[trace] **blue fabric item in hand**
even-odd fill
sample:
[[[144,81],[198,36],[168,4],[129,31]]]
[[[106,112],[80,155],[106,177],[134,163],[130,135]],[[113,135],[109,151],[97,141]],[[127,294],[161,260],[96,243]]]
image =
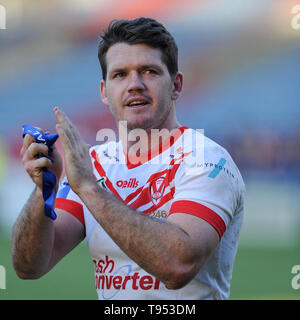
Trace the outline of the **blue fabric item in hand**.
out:
[[[43,168],[43,183],[42,188],[44,203],[44,207],[45,215],[49,217],[53,220],[55,220],[57,216],[53,208],[54,203],[55,199],[56,177],[54,173],[47,168]],[[58,134],[47,134],[42,132],[38,129],[32,126],[28,125],[23,125],[23,139],[26,134],[30,134],[34,138],[37,143],[42,143],[48,146],[49,150],[49,154],[51,154],[53,145],[56,141],[58,137]],[[46,155],[39,154],[39,157],[43,157]],[[50,160],[53,161],[50,157],[46,157]]]

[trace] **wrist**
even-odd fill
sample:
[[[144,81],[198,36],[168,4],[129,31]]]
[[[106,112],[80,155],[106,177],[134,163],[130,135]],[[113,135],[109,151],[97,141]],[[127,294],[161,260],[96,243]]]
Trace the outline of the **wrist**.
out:
[[[80,189],[79,187],[76,193],[80,197],[83,201],[85,197],[92,196],[99,193],[101,189],[95,180],[91,181],[89,181],[83,184],[81,184]]]
[[[42,199],[43,201],[43,193],[42,189],[38,186],[36,186],[34,192],[35,190],[35,197],[38,199]]]

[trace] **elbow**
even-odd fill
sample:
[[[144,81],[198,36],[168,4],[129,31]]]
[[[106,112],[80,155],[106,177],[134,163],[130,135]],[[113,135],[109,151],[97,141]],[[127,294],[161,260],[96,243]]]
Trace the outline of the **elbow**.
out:
[[[19,258],[13,254],[12,255],[12,264],[17,277],[23,280],[32,280],[41,278],[45,273],[41,268],[36,265],[30,264],[22,259]]]
[[[183,288],[186,284],[187,286],[188,281],[187,283],[183,283],[183,284],[179,282],[168,282],[166,283],[165,284],[166,288],[170,290],[175,290]]]
[[[164,282],[165,285],[167,289],[171,290],[175,290],[180,289],[187,285],[192,279],[193,278],[180,277],[182,278],[171,279]]]
[[[189,265],[188,265],[177,268],[173,272],[169,278],[165,281],[163,281],[167,289],[174,290],[180,289],[187,285],[195,276],[198,273],[199,269],[196,264],[191,264]]]
[[[31,273],[20,271],[15,270],[16,274],[18,277],[19,278],[23,280],[31,280],[38,279],[42,276],[40,275],[39,275]]]
[[[35,272],[31,270],[26,270],[23,268],[22,268],[14,263],[13,262],[13,266],[16,274],[18,278],[22,279],[23,280],[30,280],[39,279],[42,275],[41,273]]]

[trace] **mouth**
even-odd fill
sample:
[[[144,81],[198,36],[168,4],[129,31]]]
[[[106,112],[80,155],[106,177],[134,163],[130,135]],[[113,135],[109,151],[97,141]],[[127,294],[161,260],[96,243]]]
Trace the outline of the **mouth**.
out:
[[[126,107],[136,109],[143,108],[149,105],[150,103],[149,99],[147,99],[143,97],[134,97],[129,99],[128,99],[125,104]]]

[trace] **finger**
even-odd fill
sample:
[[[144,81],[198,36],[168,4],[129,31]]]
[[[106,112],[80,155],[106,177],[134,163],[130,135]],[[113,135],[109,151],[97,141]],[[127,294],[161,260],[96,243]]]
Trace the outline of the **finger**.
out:
[[[77,128],[65,113],[57,107],[55,107],[54,110],[55,115],[58,122],[58,123],[63,130],[65,135],[69,140],[70,145],[74,145],[78,144],[78,141],[83,141],[79,132]]]
[[[71,149],[72,146],[69,138],[65,131],[65,129],[59,124],[56,125],[56,130],[59,136],[60,140],[60,141],[64,150],[65,152],[66,150],[66,148]]]
[[[54,108],[54,114],[58,122],[60,123],[64,121],[64,118],[61,110],[56,106]]]
[[[72,122],[66,114],[61,110],[57,107],[55,107],[56,113],[60,122],[59,121],[60,126],[64,129],[65,133],[65,134],[69,139],[70,143],[77,144],[77,143],[81,138],[80,134],[77,128]]]
[[[23,156],[26,151],[31,144],[35,142],[35,140],[30,134],[26,134],[23,139],[23,143],[22,147],[20,151],[21,156]]]
[[[31,144],[35,142],[35,138],[31,135],[29,134],[25,134],[24,138],[23,139],[23,143],[22,147],[20,151],[20,155],[23,156],[26,151]],[[34,127],[36,128],[40,131],[42,132],[44,131],[40,128],[38,127]]]
[[[71,127],[72,129],[73,125],[71,121],[65,113],[56,106],[54,109],[54,112],[57,120],[59,124],[63,125],[67,125]]]
[[[54,165],[53,164],[49,159],[45,157],[41,157],[41,158],[34,160],[35,166],[37,168],[50,168]]]
[[[52,167],[52,163],[48,158],[44,157],[28,162],[25,166],[25,168],[28,174],[33,177],[39,177],[42,173],[42,169],[44,168],[48,168],[48,169]]]
[[[57,107],[55,107],[54,110],[55,115],[58,122],[58,123],[63,130],[64,128],[64,133],[67,137],[68,135],[69,140],[76,140],[75,132],[74,131],[75,127],[72,123],[70,119],[68,118],[64,112]]]
[[[33,142],[28,148],[23,157],[23,161],[26,161],[34,159],[38,156],[39,152],[40,153],[44,155],[48,156],[49,150],[47,146],[46,145]]]

